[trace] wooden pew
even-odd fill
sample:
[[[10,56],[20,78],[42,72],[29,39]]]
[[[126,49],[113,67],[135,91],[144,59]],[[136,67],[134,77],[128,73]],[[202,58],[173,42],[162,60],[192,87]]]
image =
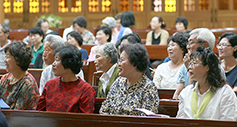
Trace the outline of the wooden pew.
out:
[[[92,85],[93,79],[93,73],[97,71],[96,70],[94,62],[89,62],[89,65],[83,65],[82,69],[84,74],[84,78],[88,83]]]
[[[222,127],[235,127],[237,123],[237,122],[233,121],[228,121],[206,120],[185,119],[171,118],[161,118],[149,116],[132,116],[118,115],[114,116],[110,115],[90,114],[76,113],[51,112],[44,112],[20,110],[2,110],[7,119],[8,123],[10,127],[46,127],[78,127],[76,126],[83,127],[138,127],[156,127],[160,126],[165,127],[181,127],[185,126],[190,127],[200,127],[198,126],[209,127],[215,126]]]
[[[145,46],[147,49],[149,55],[149,59],[165,59],[168,55],[167,50],[167,46],[165,45],[145,45]]]
[[[173,95],[175,91],[175,89],[158,89],[159,98],[162,99],[172,99]]]

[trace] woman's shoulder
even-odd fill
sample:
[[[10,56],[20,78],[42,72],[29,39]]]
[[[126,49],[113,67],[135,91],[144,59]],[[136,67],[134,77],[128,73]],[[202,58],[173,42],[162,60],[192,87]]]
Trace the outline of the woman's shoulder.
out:
[[[161,30],[163,34],[169,34],[169,32],[167,30],[163,29]]]
[[[87,53],[87,50],[86,50],[82,48],[81,49],[80,51],[83,52]]]

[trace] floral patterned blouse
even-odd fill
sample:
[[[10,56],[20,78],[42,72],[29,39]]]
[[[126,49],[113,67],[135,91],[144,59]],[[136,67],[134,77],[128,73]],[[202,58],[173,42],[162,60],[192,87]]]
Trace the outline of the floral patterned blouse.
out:
[[[10,82],[9,78],[10,78],[12,74],[10,73],[5,74],[1,79],[0,84],[0,97],[9,105],[11,109],[26,110],[36,110],[37,105],[39,100],[39,95],[38,86],[36,81],[34,77],[28,72],[26,72],[26,74],[24,77],[14,84],[10,84]]]
[[[158,114],[159,98],[157,89],[155,85],[147,76],[143,75],[141,79],[132,85],[128,87],[126,83],[127,79],[123,77],[118,77],[115,81],[111,87],[106,99],[102,104],[100,111],[99,110],[100,114],[123,115],[128,115],[145,116],[145,114],[139,111],[135,110],[137,108],[144,108]]]
[[[82,34],[83,40],[83,44],[95,44],[94,41],[95,41],[95,37],[94,37],[93,33],[92,33],[88,30],[87,30]]]

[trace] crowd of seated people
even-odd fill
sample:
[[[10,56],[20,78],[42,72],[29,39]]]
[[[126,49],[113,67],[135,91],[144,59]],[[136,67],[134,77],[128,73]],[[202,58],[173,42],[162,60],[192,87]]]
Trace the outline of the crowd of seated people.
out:
[[[234,91],[237,91],[236,63],[237,35],[234,33],[224,33],[221,37],[217,47],[221,61],[219,61],[217,56],[211,51],[215,45],[215,36],[208,28],[198,28],[191,31],[187,31],[188,20],[184,17],[178,17],[176,20],[176,26],[177,32],[169,38],[169,33],[164,28],[165,24],[160,16],[154,16],[151,21],[151,26],[153,30],[147,34],[147,45],[159,44],[162,45],[168,45],[167,49],[169,57],[167,58],[167,62],[158,66],[154,72],[154,77],[151,76],[152,67],[149,60],[149,55],[139,36],[132,31],[132,27],[135,23],[134,13],[127,11],[114,17],[106,17],[102,22],[105,26],[99,27],[96,31],[96,38],[87,28],[87,21],[83,16],[79,16],[74,19],[70,28],[64,33],[66,40],[57,35],[46,34],[46,29],[42,28],[44,24],[29,29],[28,33],[31,47],[27,46],[23,41],[11,42],[8,38],[10,30],[9,26],[0,23],[0,34],[1,48],[4,52],[0,54],[0,58],[8,73],[2,76],[0,83],[0,97],[9,105],[11,109],[20,110],[30,110],[83,113],[93,113],[94,110],[95,98],[106,98],[101,107],[99,114],[116,115],[129,115],[142,116],[146,115],[135,108],[144,108],[158,114],[159,103],[158,88],[171,88],[176,89],[172,99],[179,99],[179,110],[177,114],[178,118],[208,119],[223,120],[231,120],[235,121],[237,118],[237,101]],[[103,73],[99,79],[97,95],[95,91],[90,84],[84,81],[84,75],[82,69],[83,64],[87,65],[89,61],[94,61],[95,67],[97,71],[102,71]],[[40,80],[40,84],[37,84],[34,77],[27,71],[30,63],[34,63],[37,56],[42,58],[41,68],[43,69]],[[90,44],[94,45],[91,49],[88,60],[88,53],[80,47],[85,44]],[[42,56],[37,55],[41,52]]]

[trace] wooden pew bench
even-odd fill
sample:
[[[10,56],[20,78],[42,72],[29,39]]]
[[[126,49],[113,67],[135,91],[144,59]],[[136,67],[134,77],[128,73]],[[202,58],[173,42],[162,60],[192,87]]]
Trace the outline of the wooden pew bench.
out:
[[[201,126],[206,127],[211,127],[215,126],[222,127],[235,127],[237,124],[237,122],[231,121],[204,120],[187,119],[169,118],[161,118],[149,116],[132,116],[118,115],[114,116],[110,115],[90,114],[76,113],[52,112],[44,112],[20,110],[2,110],[7,119],[8,123],[10,127],[66,127],[120,127],[156,127],[160,126],[165,127],[184,127],[182,126],[191,127],[197,127]]]

